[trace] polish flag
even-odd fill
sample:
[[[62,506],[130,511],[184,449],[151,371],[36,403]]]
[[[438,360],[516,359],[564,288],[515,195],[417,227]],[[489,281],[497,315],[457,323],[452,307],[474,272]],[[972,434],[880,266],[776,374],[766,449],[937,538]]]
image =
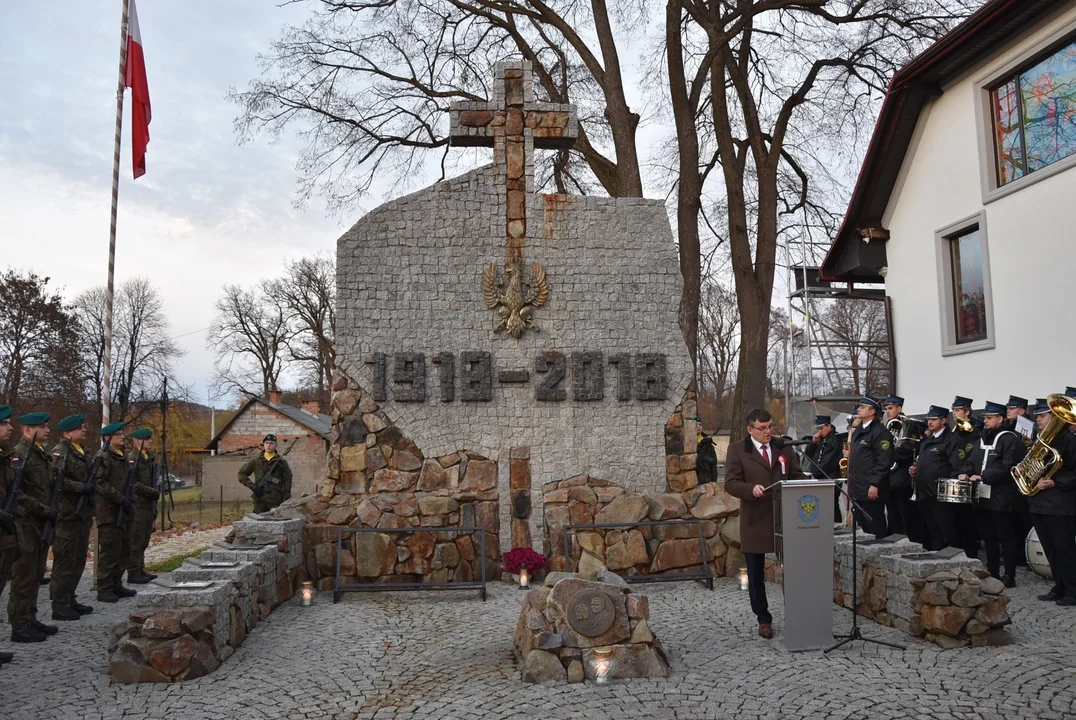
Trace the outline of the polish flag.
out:
[[[133,174],[136,179],[146,173],[146,151],[149,140],[149,125],[151,118],[150,100],[142,42],[136,9],[135,0],[130,0],[126,55],[125,86],[131,88],[132,112],[132,144]]]

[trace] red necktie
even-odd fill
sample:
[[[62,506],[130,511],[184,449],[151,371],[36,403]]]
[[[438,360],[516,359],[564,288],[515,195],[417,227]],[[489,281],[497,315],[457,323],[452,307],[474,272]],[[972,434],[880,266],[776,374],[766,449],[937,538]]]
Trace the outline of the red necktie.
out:
[[[767,445],[763,444],[761,447],[762,455],[765,463],[769,468],[770,464],[770,460],[767,449]]]

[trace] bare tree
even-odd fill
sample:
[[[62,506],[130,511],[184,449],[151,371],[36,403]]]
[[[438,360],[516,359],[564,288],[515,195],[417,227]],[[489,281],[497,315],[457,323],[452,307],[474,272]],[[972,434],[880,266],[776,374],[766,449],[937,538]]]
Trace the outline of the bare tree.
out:
[[[708,279],[703,283],[699,314],[699,357],[698,380],[700,393],[713,392],[715,401],[720,403],[734,386],[736,365],[738,361],[740,341],[740,321],[734,293],[723,284],[713,279]]]
[[[24,400],[40,400],[52,396],[74,393],[74,399],[81,403],[82,398],[78,393],[77,363],[74,358],[76,331],[75,319],[64,305],[60,294],[51,292],[48,285],[50,279],[31,272],[23,274],[9,268],[0,277],[0,402],[18,408]]]
[[[846,383],[843,387],[833,388],[834,392],[853,395],[860,394],[888,394],[890,381],[889,370],[888,332],[884,304],[878,301],[863,299],[848,299],[829,303],[817,321],[825,327],[832,340],[839,344],[833,351],[842,366],[847,363],[848,370],[839,374]]]
[[[175,363],[184,353],[170,337],[170,327],[160,294],[147,278],[135,277],[122,282],[115,296],[112,350],[113,382],[110,389],[110,403],[118,410],[120,419],[135,421],[147,407],[159,399],[162,380],[169,378],[177,388],[174,376]],[[94,287],[76,296],[73,306],[79,320],[79,350],[81,358],[82,378],[94,398],[100,399],[103,388],[103,368],[105,288]]]
[[[292,331],[288,346],[291,358],[307,368],[309,382],[315,387],[319,395],[323,395],[330,384],[335,362],[335,338],[336,326],[335,303],[335,263],[332,257],[323,254],[287,263],[283,277],[263,282],[263,292],[279,307],[284,309]]]
[[[227,285],[216,305],[216,314],[207,338],[208,345],[216,353],[218,381],[223,390],[236,390],[246,394],[265,396],[276,390],[280,375],[288,362],[288,344],[292,334],[284,307],[271,301],[260,289],[246,290],[237,285]]]

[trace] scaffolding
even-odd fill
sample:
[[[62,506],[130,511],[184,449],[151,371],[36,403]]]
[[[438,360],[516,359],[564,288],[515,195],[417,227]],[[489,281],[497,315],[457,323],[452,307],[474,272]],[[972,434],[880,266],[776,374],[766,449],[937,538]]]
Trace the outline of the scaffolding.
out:
[[[847,282],[837,283],[824,280],[819,276],[819,265],[830,245],[812,240],[806,233],[797,240],[784,243],[788,313],[790,330],[786,339],[785,370],[786,421],[789,432],[797,435],[813,433],[813,415],[828,414],[837,418],[850,411],[856,402],[868,389],[866,385],[870,370],[885,373],[888,387],[892,387],[895,374],[890,306],[883,286]],[[884,318],[885,336],[849,339],[827,321],[825,311],[828,304],[864,300],[880,303]]]

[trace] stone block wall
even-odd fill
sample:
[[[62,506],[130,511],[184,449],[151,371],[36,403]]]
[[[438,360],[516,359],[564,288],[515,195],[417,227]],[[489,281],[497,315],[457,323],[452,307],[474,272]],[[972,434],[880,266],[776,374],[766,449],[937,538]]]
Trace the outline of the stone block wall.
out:
[[[289,457],[307,454],[324,457],[325,443],[324,439],[303,425],[259,402],[253,402],[227,429],[221,436],[217,448],[219,454],[240,453],[248,453],[261,446],[264,437],[268,432],[278,436],[278,447],[283,451],[295,438],[299,438]]]
[[[188,560],[170,575],[140,588],[135,611],[112,629],[108,646],[110,670],[113,683],[174,682],[194,679],[214,671],[245,641],[248,632],[274,608],[291,597],[299,582],[300,566],[289,567],[289,546],[300,546],[291,539],[298,537],[303,521],[299,519],[271,522],[250,518],[242,528],[247,539],[258,538],[264,543],[259,546],[221,543]],[[182,583],[207,582],[207,587],[182,587]]]

